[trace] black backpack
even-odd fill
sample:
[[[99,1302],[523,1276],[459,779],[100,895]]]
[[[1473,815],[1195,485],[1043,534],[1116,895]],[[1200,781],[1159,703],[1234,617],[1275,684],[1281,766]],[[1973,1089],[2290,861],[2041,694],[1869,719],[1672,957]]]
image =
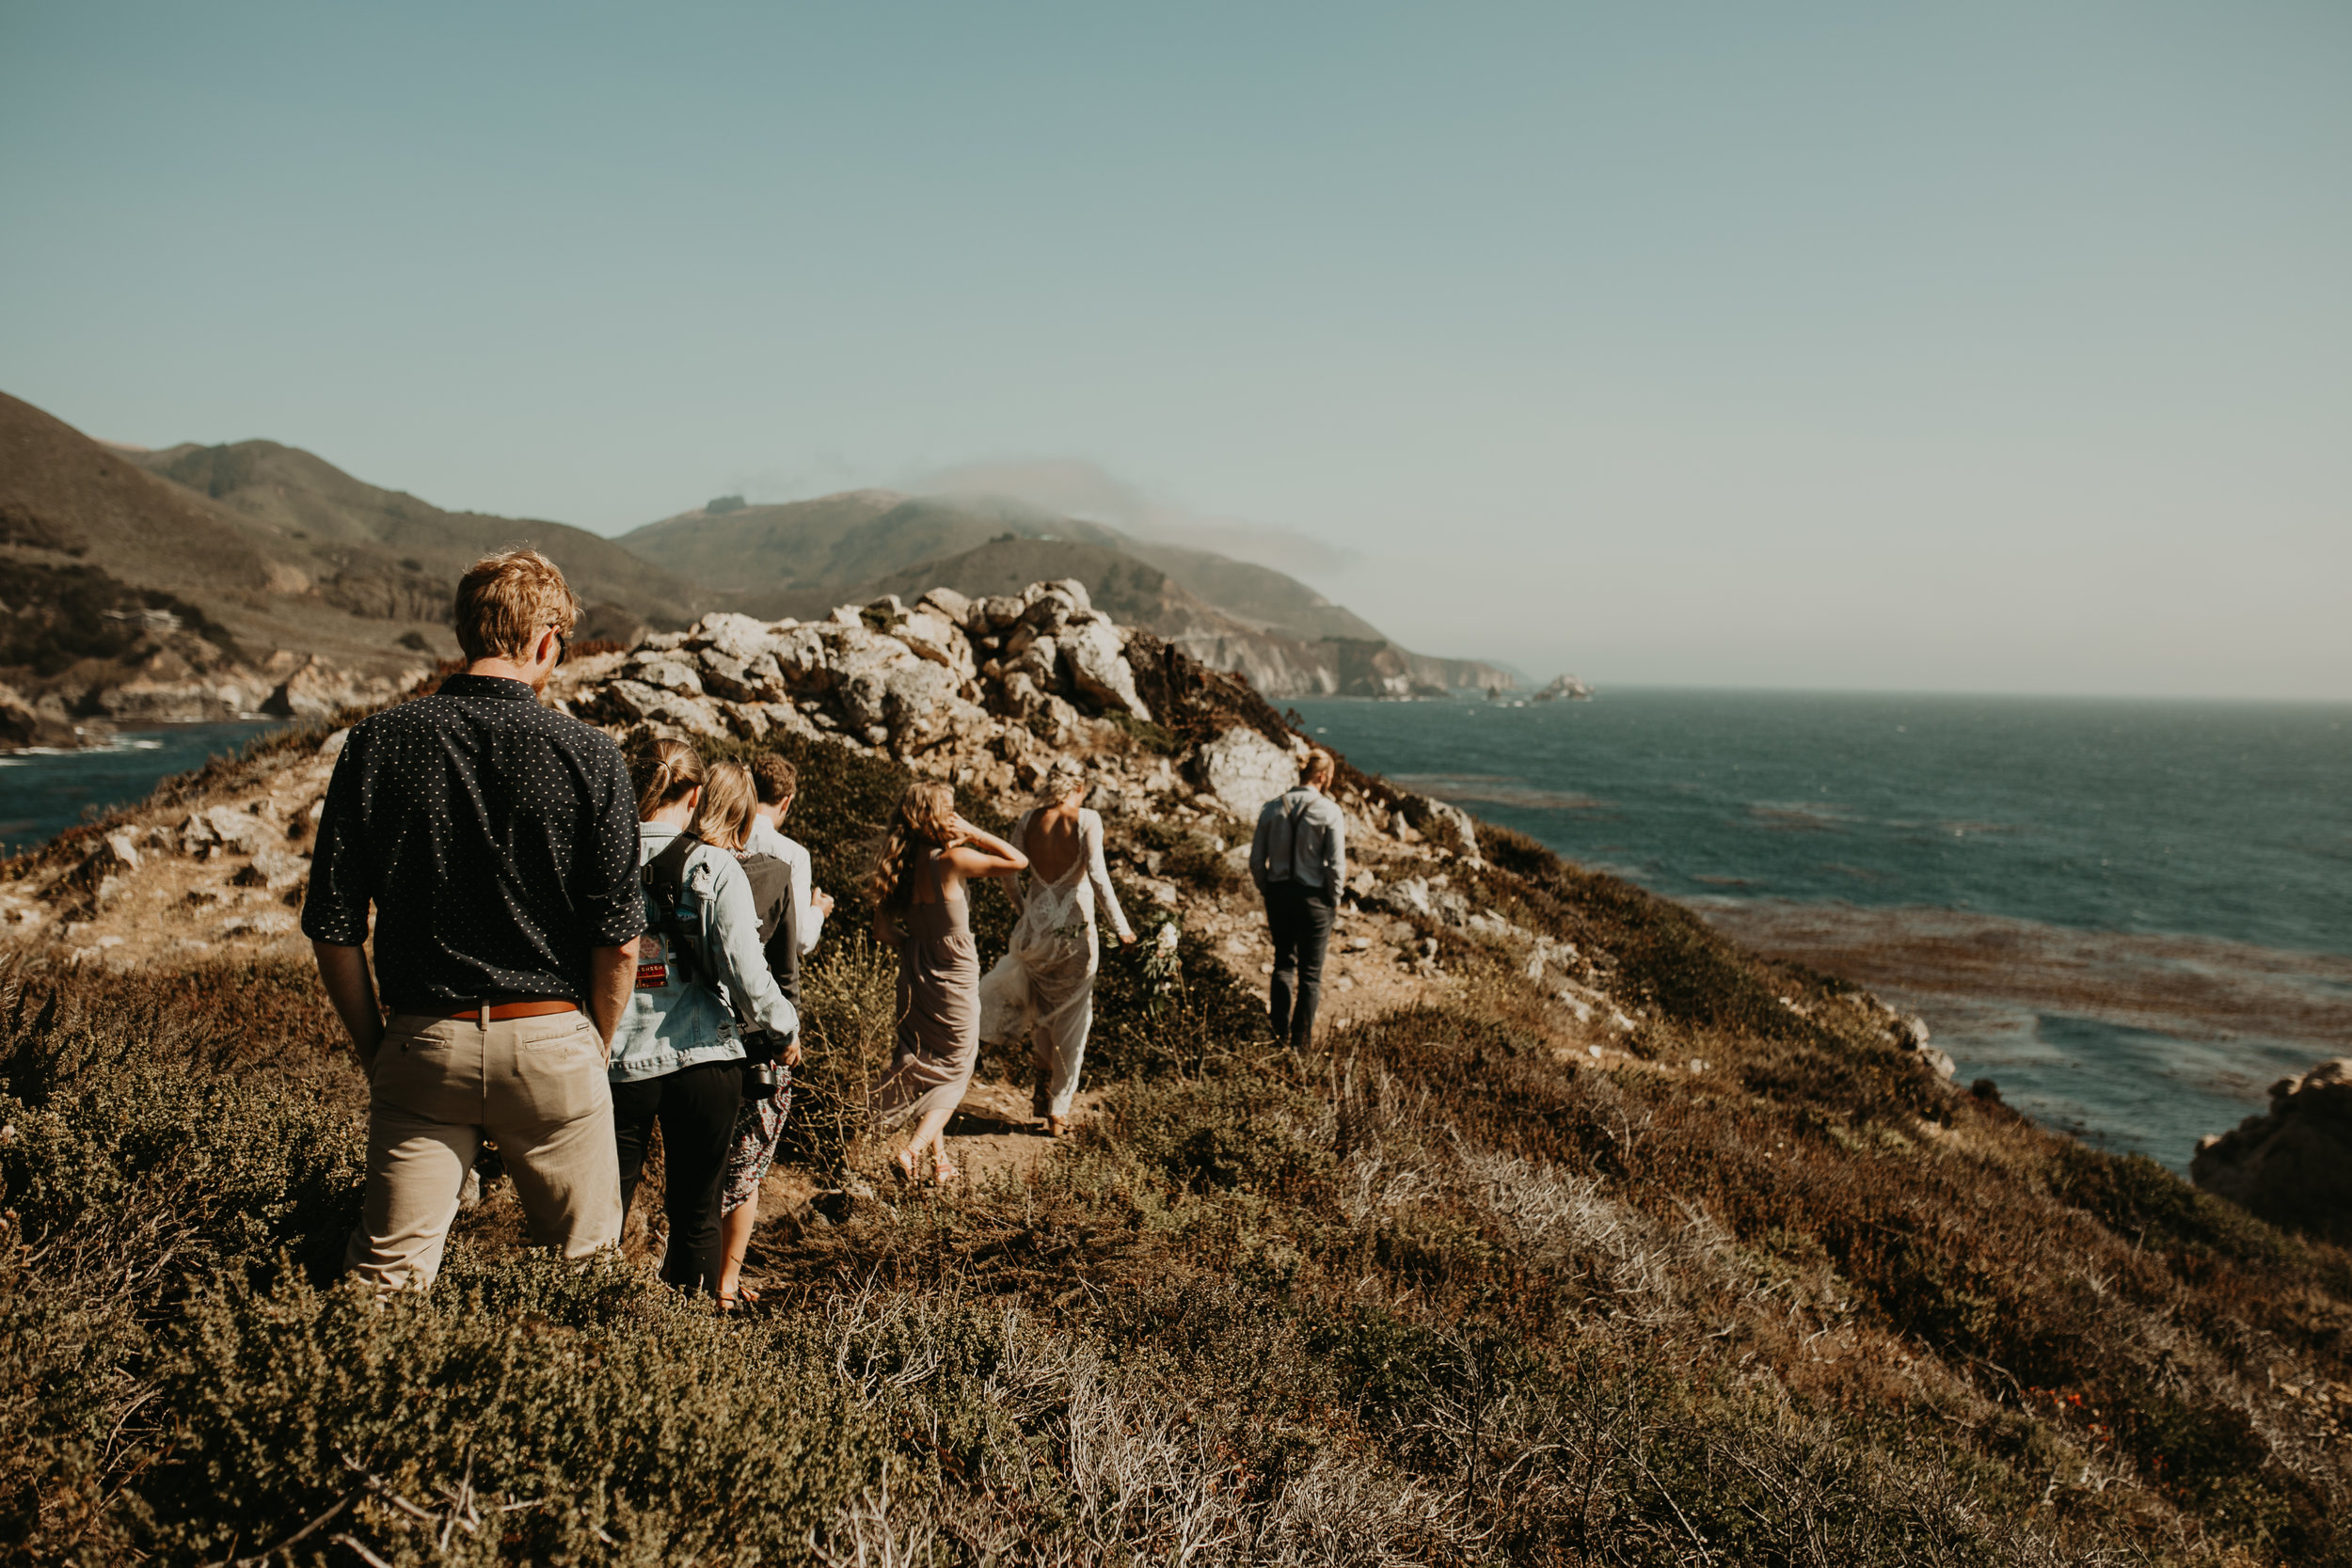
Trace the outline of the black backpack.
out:
[[[697,970],[707,968],[698,955],[678,911],[684,896],[684,879],[687,859],[701,841],[692,832],[681,832],[658,854],[641,867],[641,882],[648,901],[650,928],[662,938],[671,961],[679,967],[681,983],[691,983],[698,977]]]

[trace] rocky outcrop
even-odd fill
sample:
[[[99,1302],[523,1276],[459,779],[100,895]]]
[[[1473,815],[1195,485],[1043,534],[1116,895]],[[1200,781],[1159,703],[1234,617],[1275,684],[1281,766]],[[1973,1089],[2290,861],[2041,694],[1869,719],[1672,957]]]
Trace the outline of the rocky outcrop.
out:
[[[2301,1075],[2281,1080],[2270,1089],[2268,1112],[2245,1119],[2236,1130],[2201,1139],[2190,1166],[2195,1184],[2267,1220],[2339,1244],[2352,1244],[2352,1056],[2325,1062]]]
[[[421,669],[401,672],[397,675],[368,677],[342,669],[313,654],[284,677],[260,705],[261,712],[286,718],[326,718],[342,708],[381,703],[417,683],[426,673]]]
[[[1235,726],[1201,746],[1195,764],[1200,786],[1246,822],[1253,822],[1264,802],[1292,788],[1299,780],[1299,756],[1291,750],[1279,746],[1254,729]]]
[[[8,685],[0,684],[0,749],[40,748],[71,748],[80,743],[76,729],[62,703],[53,696],[34,701]]]
[[[1571,673],[1563,673],[1534,694],[1531,700],[1544,702],[1569,700],[1589,700],[1593,695],[1593,688]]]

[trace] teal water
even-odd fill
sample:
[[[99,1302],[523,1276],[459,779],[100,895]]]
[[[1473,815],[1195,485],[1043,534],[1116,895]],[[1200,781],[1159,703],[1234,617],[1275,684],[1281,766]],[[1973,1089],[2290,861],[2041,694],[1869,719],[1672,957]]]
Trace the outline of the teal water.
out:
[[[165,725],[124,731],[109,745],[69,752],[20,752],[0,754],[0,854],[13,854],[35,847],[87,818],[144,799],[161,779],[199,767],[214,756],[234,752],[253,737],[277,726],[275,720]]]
[[[1967,1079],[1994,1077],[2010,1103],[2053,1123],[2184,1169],[2196,1139],[2258,1109],[2274,1078],[2352,1050],[2352,707],[2319,705],[1631,689],[1565,704],[1299,702],[1308,727],[1356,762],[1533,835],[1571,859],[1692,903],[1743,940],[1856,978],[1921,1013]]]

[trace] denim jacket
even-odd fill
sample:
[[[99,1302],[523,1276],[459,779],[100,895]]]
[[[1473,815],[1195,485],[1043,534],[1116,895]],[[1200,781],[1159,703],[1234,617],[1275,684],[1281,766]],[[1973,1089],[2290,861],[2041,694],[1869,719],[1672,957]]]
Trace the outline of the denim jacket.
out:
[[[741,1059],[745,1056],[730,997],[743,998],[745,1015],[782,1036],[798,1034],[797,1013],[771,975],[759,942],[757,915],[747,877],[731,853],[699,845],[687,854],[678,918],[692,950],[683,964],[656,928],[648,894],[647,929],[641,941],[637,984],[614,1036],[609,1075],[615,1084],[657,1077],[706,1062]],[[641,865],[651,861],[681,832],[677,827],[651,822],[640,824]]]

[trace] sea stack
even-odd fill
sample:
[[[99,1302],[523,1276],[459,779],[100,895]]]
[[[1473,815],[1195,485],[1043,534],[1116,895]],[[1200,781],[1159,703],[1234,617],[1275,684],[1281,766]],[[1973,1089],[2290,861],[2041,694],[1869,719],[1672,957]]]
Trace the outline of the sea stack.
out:
[[[1571,673],[1562,673],[1534,694],[1533,700],[1543,702],[1569,700],[1589,700],[1593,695],[1593,688]]]
[[[2272,1223],[2341,1244],[2352,1242],[2352,1056],[2325,1062],[2301,1075],[2281,1080],[2271,1088],[2269,1112],[2245,1119],[2235,1131],[2201,1139],[2191,1164],[2191,1178],[2199,1187],[2232,1201]]]

